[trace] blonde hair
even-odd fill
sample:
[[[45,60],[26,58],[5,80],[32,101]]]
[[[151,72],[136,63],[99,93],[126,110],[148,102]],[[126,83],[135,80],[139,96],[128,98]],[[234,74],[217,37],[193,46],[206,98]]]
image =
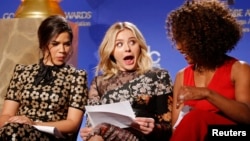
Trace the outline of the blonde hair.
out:
[[[148,48],[145,40],[142,34],[138,28],[133,23],[127,22],[117,22],[110,26],[110,27],[106,32],[106,33],[99,47],[99,55],[100,59],[98,64],[96,67],[96,76],[100,73],[102,73],[105,79],[107,79],[117,74],[119,70],[119,69],[116,63],[112,60],[111,56],[115,46],[115,41],[117,36],[119,32],[125,29],[128,29],[132,31],[138,41],[140,48],[140,53],[139,58],[137,64],[137,73],[141,74],[151,69],[152,67],[152,60],[148,52]]]

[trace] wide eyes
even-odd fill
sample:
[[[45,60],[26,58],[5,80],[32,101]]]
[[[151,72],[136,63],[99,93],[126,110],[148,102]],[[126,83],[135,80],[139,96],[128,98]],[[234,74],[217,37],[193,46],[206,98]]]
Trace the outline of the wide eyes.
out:
[[[123,45],[123,43],[121,42],[117,42],[116,45],[118,47],[122,47]]]
[[[130,40],[129,45],[133,45],[137,42],[135,40]]]
[[[136,44],[136,40],[129,40],[128,45],[131,46],[135,45]],[[120,41],[116,43],[116,47],[120,47],[124,46],[124,42]]]

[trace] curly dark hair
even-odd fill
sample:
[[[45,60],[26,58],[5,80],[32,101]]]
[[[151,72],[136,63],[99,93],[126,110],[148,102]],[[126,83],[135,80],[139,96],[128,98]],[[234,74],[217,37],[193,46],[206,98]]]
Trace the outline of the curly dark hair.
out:
[[[215,0],[196,0],[190,1],[191,0],[184,2],[184,4],[178,8],[170,12],[167,17],[166,22],[166,28],[168,37],[173,41],[173,44],[179,43],[184,46],[186,53],[190,56],[192,60],[197,66],[201,66],[208,69],[214,69],[224,63],[227,57],[227,53],[234,49],[236,45],[242,36],[242,27],[241,25],[232,14],[229,8],[225,3]]]

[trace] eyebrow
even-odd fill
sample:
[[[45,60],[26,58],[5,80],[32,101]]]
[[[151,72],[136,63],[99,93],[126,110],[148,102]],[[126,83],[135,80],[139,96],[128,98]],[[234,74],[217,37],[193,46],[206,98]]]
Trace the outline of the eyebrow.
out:
[[[60,43],[62,41],[53,40],[51,41],[49,42],[51,43]],[[69,39],[68,41],[63,42],[61,43],[66,43],[71,42]]]
[[[131,40],[129,39],[137,39],[137,38],[133,36],[134,37],[130,37],[127,39]],[[125,39],[117,39],[114,41],[123,41]]]

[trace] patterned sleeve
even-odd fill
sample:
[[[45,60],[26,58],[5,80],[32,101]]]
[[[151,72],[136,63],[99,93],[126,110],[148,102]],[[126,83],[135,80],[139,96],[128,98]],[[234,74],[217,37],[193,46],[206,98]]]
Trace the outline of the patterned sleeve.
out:
[[[100,105],[100,98],[97,88],[97,77],[95,77],[92,81],[90,85],[88,96],[88,105]],[[92,126],[90,122],[88,117],[87,116],[86,125],[87,127],[91,127]]]
[[[76,70],[75,74],[74,79],[72,82],[71,87],[71,91],[70,106],[81,110],[85,111],[85,106],[87,103],[88,84],[87,83],[87,74],[85,70]]]
[[[97,77],[95,77],[92,81],[89,89],[88,98],[88,105],[98,105],[102,104],[100,102],[100,95],[97,88]]]
[[[20,102],[20,92],[23,86],[23,81],[22,76],[26,74],[21,73],[24,71],[24,65],[17,64],[14,69],[14,71],[8,87],[7,90],[7,94],[6,92],[5,99],[8,100],[13,100],[19,102]]]
[[[155,140],[169,139],[171,135],[172,129],[171,122],[172,102],[173,86],[172,81],[169,75],[168,71],[164,70],[160,70],[162,71],[157,71],[156,74],[158,81],[157,91],[157,95],[155,99],[156,106],[155,109],[156,112],[155,119],[156,124],[151,136],[152,134]]]

